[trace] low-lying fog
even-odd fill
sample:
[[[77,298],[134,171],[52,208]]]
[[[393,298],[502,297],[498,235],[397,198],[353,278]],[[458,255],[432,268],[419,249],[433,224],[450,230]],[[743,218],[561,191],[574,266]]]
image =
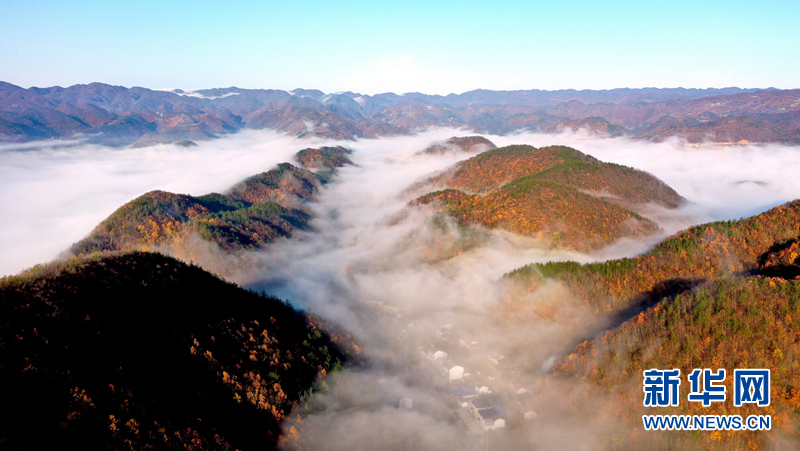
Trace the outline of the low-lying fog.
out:
[[[542,304],[557,300],[561,320],[515,326],[494,321],[508,288],[499,280],[503,274],[526,263],[570,259],[584,262],[641,253],[654,243],[624,240],[592,255],[546,250],[533,240],[472,228],[463,229],[423,208],[400,214],[408,202],[423,193],[407,190],[412,183],[470,156],[465,154],[419,155],[432,142],[471,133],[457,130],[434,130],[410,137],[335,143],[302,141],[269,132],[246,132],[188,149],[168,145],[120,150],[81,146],[21,152],[0,147],[0,203],[5,219],[0,236],[0,274],[12,274],[36,263],[50,260],[124,203],[154,188],[196,195],[225,189],[247,176],[270,169],[304,147],[340,144],[352,149],[355,165],[341,168],[335,182],[324,188],[314,206],[313,232],[298,233],[290,240],[278,240],[258,254],[267,270],[237,274],[235,279],[245,286],[266,290],[343,326],[364,345],[365,366],[328,377],[327,389],[318,391],[300,409],[305,417],[286,421],[284,447],[293,449],[298,436],[307,449],[450,449],[454,446],[505,449],[541,444],[544,449],[569,444],[571,449],[591,448],[595,432],[608,427],[603,420],[580,418],[561,423],[557,413],[546,411],[555,398],[574,395],[569,390],[537,391],[533,401],[538,417],[509,432],[484,435],[456,404],[452,383],[440,372],[439,364],[450,359],[471,375],[471,386],[486,386],[509,423],[520,408],[510,383],[532,390],[538,376],[548,370],[556,358],[584,334],[581,317],[557,286],[545,287],[531,294]],[[603,160],[632,166],[658,176],[692,203],[678,211],[650,210],[647,214],[670,233],[700,222],[749,216],[800,196],[800,148],[777,146],[694,147],[677,141],[657,144],[621,139],[599,139],[579,132],[556,135],[526,134],[486,137],[496,144],[568,145]],[[449,347],[447,359],[430,360],[421,350]],[[488,355],[515,362],[512,369],[492,364]]]

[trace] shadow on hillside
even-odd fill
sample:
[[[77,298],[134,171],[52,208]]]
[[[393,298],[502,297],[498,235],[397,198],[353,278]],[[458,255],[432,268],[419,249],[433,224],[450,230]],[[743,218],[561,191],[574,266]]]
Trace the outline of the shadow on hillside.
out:
[[[705,279],[674,278],[664,281],[655,285],[652,289],[639,294],[635,297],[629,308],[620,311],[612,317],[611,321],[606,330],[616,329],[625,322],[651,307],[659,302],[663,299],[672,300],[679,294],[693,289],[706,282]]]
[[[788,280],[794,279],[800,275],[800,259],[795,257],[794,261],[789,261],[792,257],[786,258],[785,253],[798,244],[798,238],[776,242],[765,252],[759,256],[757,268],[747,273],[749,275],[780,278]],[[779,265],[775,261],[770,262],[772,257],[777,257]],[[785,255],[781,256],[782,252]]]
[[[772,277],[790,280],[800,276],[800,266],[794,265],[777,265],[759,269],[753,272],[752,274],[767,277]]]
[[[619,327],[623,324],[664,299],[671,301],[679,294],[693,289],[705,283],[705,279],[674,278],[664,281],[656,285],[650,290],[638,294],[634,297],[628,308],[621,310],[610,316],[608,322],[599,326],[596,329],[587,331],[587,335],[578,338],[573,342],[567,345],[565,349],[566,353],[572,352],[577,346],[585,341],[597,339],[607,332],[611,331]]]
[[[796,239],[787,240],[776,242],[765,252],[759,256],[758,261],[758,266],[763,267],[768,261],[771,256],[785,250],[789,248],[793,245],[799,240]]]

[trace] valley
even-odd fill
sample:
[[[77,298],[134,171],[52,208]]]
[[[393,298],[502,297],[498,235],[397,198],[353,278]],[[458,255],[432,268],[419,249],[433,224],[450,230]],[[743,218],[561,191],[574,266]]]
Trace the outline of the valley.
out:
[[[159,2],[1,2],[0,10],[0,451],[452,451],[800,451],[800,61],[800,2],[365,2]]]
[[[730,148],[724,158],[776,165],[756,179],[747,163],[721,177],[702,158],[722,159],[718,149],[670,148],[621,140],[593,140],[581,135],[551,135],[480,136],[443,131],[384,140],[292,142],[266,167],[253,166],[249,176],[182,194],[180,189],[139,192],[108,216],[85,228],[88,235],[70,247],[73,256],[2,280],[3,306],[30,305],[43,312],[23,317],[25,310],[15,306],[3,331],[4,351],[21,363],[0,368],[22,384],[36,384],[23,364],[35,357],[37,375],[57,381],[41,398],[60,440],[77,440],[86,432],[99,447],[118,441],[163,449],[249,449],[266,444],[284,449],[352,449],[367,445],[384,449],[549,449],[566,446],[614,449],[766,447],[795,440],[791,425],[798,414],[794,395],[797,300],[798,203],[783,203],[798,188],[780,178],[795,165],[789,149]],[[773,415],[770,433],[729,431],[716,434],[642,432],[641,371],[651,367],[681,367],[684,374],[699,365],[732,369],[737,366],[773,367],[773,406],[746,410]],[[279,420],[258,436],[237,429],[216,413],[183,423],[181,411],[161,411],[153,386],[170,381],[158,377],[140,387],[134,374],[145,367],[141,360],[120,360],[121,370],[93,369],[88,374],[108,374],[108,380],[66,376],[38,337],[45,330],[48,342],[72,348],[77,355],[99,345],[92,336],[95,327],[107,336],[108,324],[123,325],[104,346],[136,347],[136,317],[158,311],[205,312],[196,324],[193,315],[159,313],[148,319],[171,318],[164,326],[180,332],[154,341],[171,343],[204,372],[180,377],[209,394],[207,404],[258,422]],[[74,343],[58,334],[85,316],[86,340]],[[288,385],[297,365],[307,365],[312,376]],[[293,324],[274,346],[258,337],[279,337],[270,327]],[[270,298],[235,290],[203,269]],[[17,434],[0,436],[10,444],[32,440],[21,428]],[[51,307],[67,313],[64,325],[46,319]],[[112,299],[105,309],[80,304],[79,299]],[[297,319],[270,323],[271,311]],[[128,404],[112,390],[128,386]],[[285,398],[263,380],[279,383]],[[194,410],[186,400],[165,401]],[[235,307],[241,295],[249,307]]]

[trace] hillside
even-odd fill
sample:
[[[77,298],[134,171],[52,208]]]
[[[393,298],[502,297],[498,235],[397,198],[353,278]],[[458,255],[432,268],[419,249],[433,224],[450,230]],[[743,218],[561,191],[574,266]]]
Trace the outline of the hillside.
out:
[[[800,417],[800,391],[797,386],[800,375],[797,359],[800,355],[800,331],[795,320],[800,314],[800,281],[758,276],[733,276],[719,279],[661,302],[595,341],[585,342],[557,365],[554,371],[558,378],[588,380],[594,389],[609,397],[608,409],[629,427],[640,430],[642,426],[641,414],[711,415],[772,415],[772,432],[719,431],[715,433],[694,434],[669,431],[661,436],[683,449],[770,449],[769,443],[779,435],[786,434],[796,440],[800,437],[795,426]],[[642,372],[651,368],[668,369],[679,368],[684,382],[680,388],[680,405],[674,408],[642,408]],[[762,369],[770,369],[770,406],[764,407],[746,404],[738,408],[733,406],[733,373],[735,369]],[[703,407],[701,403],[688,402],[689,385],[685,377],[697,368],[725,369],[728,376],[724,384],[728,387],[728,400]],[[652,437],[639,437],[642,444],[652,443]]]
[[[538,148],[523,145],[505,147],[485,152],[458,164],[450,170],[429,180],[432,185],[446,185],[448,189],[429,193],[412,202],[413,206],[431,204],[455,217],[461,224],[478,223],[490,229],[498,228],[522,235],[544,239],[552,244],[582,251],[590,251],[604,246],[622,237],[639,237],[653,234],[661,230],[656,224],[631,210],[639,204],[652,203],[673,209],[685,201],[677,193],[652,175],[623,166],[602,162],[571,148],[560,146]]]
[[[800,199],[755,216],[735,221],[714,222],[693,227],[667,239],[645,254],[631,258],[584,265],[573,262],[551,262],[544,264],[531,264],[509,273],[508,277],[526,286],[533,286],[548,278],[558,281],[595,308],[608,311],[619,311],[644,302],[660,300],[664,296],[673,295],[695,286],[730,275],[755,272],[771,276],[791,275],[791,264],[784,262],[795,247],[800,231]]]
[[[800,130],[796,129],[787,131],[778,124],[766,123],[747,116],[740,116],[732,118],[722,118],[704,122],[691,119],[680,121],[666,121],[669,125],[664,125],[650,132],[642,133],[642,138],[654,141],[663,141],[673,136],[681,136],[691,143],[715,142],[720,143],[759,142],[772,142],[777,141],[791,143],[800,143]]]
[[[273,202],[283,204],[295,204],[300,201],[307,201],[311,200],[316,190],[323,181],[320,176],[305,169],[296,167],[288,163],[280,163],[277,168],[249,177],[232,188],[226,196],[238,201],[253,203]]]
[[[339,366],[344,357],[317,318],[297,311],[276,299],[245,291],[200,269],[158,254],[135,252],[70,259],[35,268],[17,276],[0,279],[0,397],[0,449],[190,449],[194,450],[267,449],[274,447],[280,433],[279,422],[310,387],[317,376]]]
[[[800,390],[796,387],[800,376],[800,330],[795,319],[800,313],[800,201],[795,201],[743,220],[710,223],[694,227],[668,239],[649,252],[638,257],[585,265],[569,262],[528,265],[507,275],[521,294],[555,280],[595,318],[584,330],[603,336],[583,342],[556,365],[553,376],[569,384],[578,379],[590,382],[589,397],[600,397],[620,421],[632,430],[628,447],[647,448],[658,440],[680,449],[764,449],[780,434],[800,438],[795,426],[800,416]],[[680,368],[682,380],[695,368],[727,369],[729,397],[726,403],[714,403],[708,408],[687,401],[688,383],[682,385],[679,407],[652,409],[642,407],[642,371],[653,368],[667,369]],[[728,431],[697,435],[689,432],[641,435],[642,414],[707,415],[711,414],[772,415],[773,433]],[[771,406],[734,408],[730,399],[733,370],[739,368],[766,368],[771,370]],[[521,295],[511,295],[498,313],[503,321],[518,322],[544,312]]]
[[[547,180],[567,184],[583,190],[607,194],[609,198],[616,198],[618,202],[632,205],[651,202],[667,208],[675,208],[684,202],[683,198],[661,181],[645,172],[612,163],[605,163],[579,151],[565,146],[552,146],[537,148],[526,145],[513,145],[486,152],[460,163],[448,172],[433,179],[433,183],[444,183],[453,188],[472,193],[486,193],[522,176],[535,175],[537,180]]]

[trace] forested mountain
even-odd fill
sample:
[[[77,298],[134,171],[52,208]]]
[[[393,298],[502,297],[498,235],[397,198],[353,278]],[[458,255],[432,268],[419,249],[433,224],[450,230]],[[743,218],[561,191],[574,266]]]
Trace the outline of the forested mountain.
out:
[[[415,130],[437,127],[460,127],[480,133],[505,134],[525,130],[549,133],[584,128],[601,135],[628,136],[657,140],[675,136],[694,142],[778,142],[797,143],[800,135],[800,90],[710,89],[669,89],[557,90],[496,91],[480,90],[443,96],[415,93],[366,95],[350,92],[327,94],[317,90],[296,89],[292,91],[243,89],[232,87],[185,92],[179,89],[162,91],[138,87],[128,88],[100,83],[59,87],[26,89],[0,81],[0,141],[19,142],[77,136],[87,141],[117,146],[144,146],[162,143],[211,139],[243,129],[272,129],[301,137],[310,136],[339,139],[371,138],[413,134]]]
[[[83,254],[105,250],[123,250],[161,245],[179,246],[179,242],[194,233],[199,234],[203,239],[213,241],[228,251],[256,247],[276,237],[289,235],[293,229],[305,227],[309,217],[296,198],[308,199],[318,187],[320,181],[317,175],[285,163],[277,168],[251,177],[227,194],[213,193],[197,197],[160,191],[149,192],[122,206],[99,225],[88,237],[72,246],[72,253]],[[288,208],[282,204],[295,204],[296,208]]]
[[[490,229],[503,229],[522,235],[540,238],[554,245],[585,251],[596,249],[623,237],[639,237],[654,234],[660,229],[655,223],[630,210],[639,204],[652,203],[673,209],[684,202],[683,198],[661,181],[647,173],[615,164],[605,163],[571,148],[560,146],[537,148],[525,145],[514,145],[488,151],[459,163],[444,173],[434,177],[428,182],[436,186],[445,185],[447,189],[429,193],[412,202],[413,206],[431,204],[456,218],[461,224],[478,223]]]
[[[555,280],[583,305],[588,314],[595,316],[594,331],[609,318],[626,319],[623,323],[612,322],[609,330],[600,337],[585,341],[555,366],[554,375],[568,382],[578,379],[588,381],[592,388],[608,398],[607,410],[633,430],[641,429],[642,414],[712,415],[717,414],[772,415],[773,430],[797,438],[795,425],[800,416],[800,359],[800,336],[796,319],[800,313],[800,201],[796,200],[756,216],[741,220],[709,223],[691,228],[668,239],[646,254],[637,257],[585,265],[568,262],[529,265],[506,275],[518,285],[520,295],[510,296],[499,314],[508,321],[524,321],[538,312],[522,293]],[[732,409],[732,389],[728,381],[729,402],[703,407],[698,403],[687,403],[688,384],[681,385],[680,406],[653,410],[642,407],[642,372],[653,368],[681,368],[682,379],[696,368],[726,369],[730,381],[736,368],[771,369],[771,404],[767,407],[746,406]],[[761,432],[720,431],[709,434],[669,432],[661,437],[673,447],[707,449],[756,448],[766,446],[768,438]],[[629,444],[646,438],[633,432]]]
[[[295,310],[279,300],[245,291],[204,271],[157,253],[102,253],[53,263],[0,280],[0,395],[0,448],[7,450],[50,449],[98,449],[250,450],[274,448],[280,433],[279,423],[319,376],[341,365],[347,353],[355,356],[358,351],[346,337],[332,337],[318,318]]]

